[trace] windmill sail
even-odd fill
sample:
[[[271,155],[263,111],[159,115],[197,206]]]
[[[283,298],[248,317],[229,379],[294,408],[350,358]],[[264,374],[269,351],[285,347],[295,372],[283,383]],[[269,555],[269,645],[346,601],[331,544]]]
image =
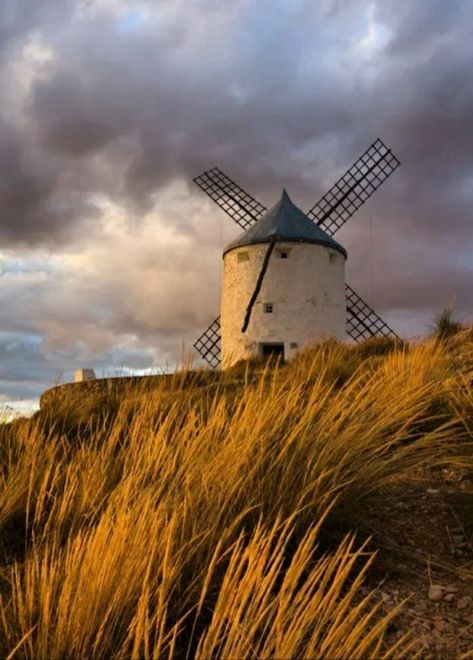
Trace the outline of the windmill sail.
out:
[[[378,138],[306,215],[322,227],[327,234],[333,235],[397,168],[401,163],[388,147]],[[267,209],[226,175],[218,168],[213,168],[194,178],[194,182],[242,228],[246,231],[261,218]],[[347,332],[356,341],[375,336],[398,337],[394,332],[350,286],[346,283]],[[194,347],[213,369],[219,366],[221,348],[220,317],[217,317],[195,342]]]
[[[219,315],[196,341],[193,346],[201,356],[213,368],[217,368],[220,363],[221,342],[220,327],[220,317]]]
[[[248,229],[252,225],[262,216],[267,209],[228,177],[219,168],[214,168],[205,172],[192,180],[214,201],[238,224],[244,229]]]
[[[381,140],[377,139],[321,199],[308,211],[307,215],[323,228],[328,234],[333,235],[397,168],[401,163],[388,147]]]
[[[347,332],[356,342],[375,336],[384,336],[394,338],[399,338],[396,334],[352,288],[347,284],[345,284],[347,311]]]

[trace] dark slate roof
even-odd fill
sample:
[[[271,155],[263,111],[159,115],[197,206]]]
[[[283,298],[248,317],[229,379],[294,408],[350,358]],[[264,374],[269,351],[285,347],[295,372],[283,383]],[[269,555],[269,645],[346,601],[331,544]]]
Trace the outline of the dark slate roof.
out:
[[[268,211],[249,229],[225,247],[223,253],[224,255],[233,249],[254,244],[267,243],[276,236],[276,242],[298,242],[318,244],[337,250],[347,258],[347,253],[343,247],[326,233],[298,208],[291,200],[285,189],[283,189],[282,195],[277,204]]]

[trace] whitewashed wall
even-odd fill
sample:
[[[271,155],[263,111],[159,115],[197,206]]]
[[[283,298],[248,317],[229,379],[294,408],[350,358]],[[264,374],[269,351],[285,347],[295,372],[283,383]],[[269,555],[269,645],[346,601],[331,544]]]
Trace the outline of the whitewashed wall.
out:
[[[290,359],[301,349],[317,340],[330,337],[342,340],[346,339],[345,278],[345,257],[337,251],[320,245],[304,243],[277,243],[271,257],[261,290],[253,309],[249,325],[245,333],[241,332],[247,306],[256,284],[268,247],[267,243],[237,248],[227,253],[224,258],[222,283],[221,308],[222,367],[226,368],[238,361],[258,354],[258,344],[263,343],[284,343],[286,359]],[[273,303],[273,314],[264,313],[264,303]],[[278,252],[285,249],[290,253],[288,259],[281,259]],[[238,254],[247,252],[248,261],[239,261]],[[297,344],[297,348],[291,348],[291,344]]]

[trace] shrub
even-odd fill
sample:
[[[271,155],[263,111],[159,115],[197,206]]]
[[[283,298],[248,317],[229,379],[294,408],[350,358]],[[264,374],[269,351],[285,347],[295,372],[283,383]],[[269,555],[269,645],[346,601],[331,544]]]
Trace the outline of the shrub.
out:
[[[463,326],[460,321],[455,318],[453,306],[448,306],[436,315],[432,329],[432,334],[440,340],[447,339],[455,335],[463,329]]]

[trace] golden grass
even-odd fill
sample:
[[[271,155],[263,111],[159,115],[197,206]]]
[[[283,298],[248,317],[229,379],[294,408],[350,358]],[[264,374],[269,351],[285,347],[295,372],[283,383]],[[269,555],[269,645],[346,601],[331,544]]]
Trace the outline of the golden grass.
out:
[[[145,387],[138,383],[106,397],[72,397],[50,402],[35,419],[18,421],[1,429],[0,462],[0,523],[2,527],[0,578],[0,655],[12,658],[207,658],[402,657],[410,650],[408,638],[387,643],[384,635],[395,613],[381,615],[374,592],[361,599],[359,590],[374,557],[366,546],[361,513],[375,504],[387,487],[405,482],[418,467],[455,464],[473,468],[471,414],[473,397],[469,367],[460,355],[470,341],[467,334],[453,343],[432,341],[417,346],[389,345],[379,342],[351,348],[330,342],[310,349],[287,366],[241,365],[220,376],[186,372]]]

